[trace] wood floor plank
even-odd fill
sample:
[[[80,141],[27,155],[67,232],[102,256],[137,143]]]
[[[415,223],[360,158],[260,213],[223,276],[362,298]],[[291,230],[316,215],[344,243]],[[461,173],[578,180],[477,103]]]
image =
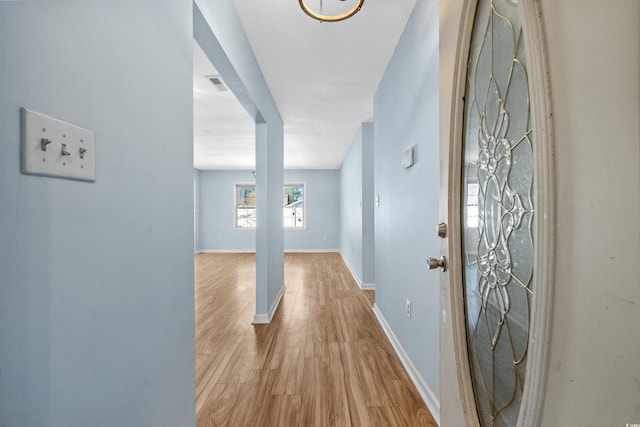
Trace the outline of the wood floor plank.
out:
[[[241,384],[216,384],[213,388],[206,402],[197,415],[196,423],[198,427],[228,426],[233,418],[238,405],[241,400]]]
[[[392,380],[391,383],[393,384],[398,407],[407,425],[418,427],[437,427],[435,420],[424,404],[417,390],[413,384],[409,382],[400,380]]]
[[[245,383],[250,372],[255,369],[262,369],[264,366],[272,345],[280,329],[269,325],[264,325],[252,325],[240,336],[238,345],[232,353],[230,358],[218,380],[219,383]]]
[[[344,342],[346,343],[339,343],[339,348],[341,361],[341,365],[344,369],[345,389],[349,403],[351,421],[354,426],[366,426],[371,424],[369,416],[367,402],[363,388],[365,386],[359,377],[353,356],[352,343]]]
[[[213,389],[214,389],[231,358],[236,349],[240,344],[238,337],[223,342],[219,350],[211,354],[209,365],[205,368],[203,373],[196,372],[196,378],[201,377],[200,381],[196,383],[196,414],[206,402]]]
[[[266,364],[266,368],[278,370],[273,389],[273,394],[288,395],[301,395],[303,386],[304,376],[304,361],[305,357],[304,352],[307,330],[307,320],[302,320],[292,319],[288,327],[284,333],[279,335],[273,347]]]
[[[255,307],[255,254],[198,254],[195,258],[196,284],[196,410],[198,427],[221,426],[272,426],[276,427],[311,426],[436,426],[434,421],[389,343],[372,310],[374,292],[359,289],[339,254],[335,253],[285,254],[285,272],[286,292],[270,325],[251,325]]]
[[[399,408],[395,407],[373,407],[369,409],[370,418],[372,427],[415,427],[406,423]]]
[[[267,418],[266,419],[266,426],[279,426],[296,427],[301,426],[300,417],[301,399],[301,395],[273,395],[269,404],[270,410]]]
[[[310,383],[303,389],[301,422],[306,426],[351,426],[351,421],[344,379],[340,374],[340,364],[333,365],[331,357],[313,357],[305,359],[305,379]]]
[[[251,370],[247,384],[243,385],[241,391],[243,400],[240,403],[235,413],[237,419],[232,419],[230,425],[237,426],[268,426],[268,420],[272,417],[271,410],[272,396],[271,391],[277,372],[267,369]]]

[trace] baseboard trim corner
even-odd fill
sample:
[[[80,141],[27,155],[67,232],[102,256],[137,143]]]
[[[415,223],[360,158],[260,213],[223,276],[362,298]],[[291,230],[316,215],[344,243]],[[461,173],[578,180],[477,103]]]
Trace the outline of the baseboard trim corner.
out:
[[[384,317],[384,316],[375,302],[373,308],[374,313],[396,353],[404,366],[422,398],[438,425],[440,425],[440,402],[428,385],[411,360],[402,346]]]
[[[281,300],[286,290],[285,284],[283,284],[276,298],[272,304],[267,314],[254,314],[253,324],[266,324],[270,323],[273,318]]]
[[[343,251],[339,251],[341,257],[344,263],[351,274],[358,287],[361,289],[364,289],[362,283],[360,279],[355,272],[342,252]]]

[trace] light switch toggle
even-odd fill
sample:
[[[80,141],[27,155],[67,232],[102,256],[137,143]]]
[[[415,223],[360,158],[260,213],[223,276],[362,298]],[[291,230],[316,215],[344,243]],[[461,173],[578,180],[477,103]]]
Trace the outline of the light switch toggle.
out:
[[[51,143],[52,141],[49,139],[45,138],[41,138],[40,144],[41,150],[42,151],[46,151],[47,145]]]
[[[79,148],[79,155],[80,159],[84,159],[84,154],[86,153],[87,149],[85,148]]]
[[[64,156],[68,156],[72,154],[66,150],[67,146],[66,144],[61,144],[61,155]]]

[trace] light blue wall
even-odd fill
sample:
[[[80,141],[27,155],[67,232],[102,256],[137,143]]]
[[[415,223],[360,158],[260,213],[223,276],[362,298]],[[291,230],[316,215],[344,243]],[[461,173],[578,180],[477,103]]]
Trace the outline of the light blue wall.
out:
[[[255,183],[252,171],[200,171],[201,194],[201,208],[200,249],[218,251],[255,251],[255,230],[242,230],[234,229],[234,183]],[[285,230],[285,250],[337,250],[339,246],[340,225],[339,212],[340,201],[339,174],[338,170],[285,170],[285,182],[305,182],[307,191],[305,202],[307,209],[307,230]],[[280,210],[280,227],[282,227],[282,210]],[[281,193],[277,200],[281,201]]]
[[[340,206],[341,232],[340,248],[343,258],[361,285],[367,285],[370,289],[375,283],[375,252],[374,196],[373,123],[363,123],[357,133],[342,163],[340,171],[340,194],[341,202]]]
[[[200,171],[195,168],[193,172],[194,188],[194,252],[198,252],[199,248],[201,247],[200,240]]]
[[[438,0],[422,0],[415,3],[415,8],[384,75],[374,99],[375,192],[380,194],[380,206],[375,209],[375,257],[376,303],[410,358],[434,394],[439,396],[439,273],[426,270],[426,259],[439,255],[439,243],[435,231],[438,220],[439,168],[438,127],[439,78],[438,71]],[[403,169],[401,162],[403,150],[415,145],[416,164],[411,168]],[[412,300],[412,318],[408,319],[405,314],[405,299]]]
[[[362,129],[360,127],[343,161],[340,171],[340,212],[341,230],[340,249],[343,258],[359,282],[363,284],[363,245],[362,224],[363,220],[362,197],[362,170],[363,166],[362,149]]]
[[[375,183],[374,168],[374,127],[373,123],[362,123],[362,201],[362,247],[363,283],[366,285],[375,285],[375,204],[374,187]]]
[[[251,171],[200,171],[200,190],[201,204],[200,235],[200,250],[212,250],[217,251],[221,250],[240,251],[255,251],[255,241],[256,235],[255,230],[243,229],[234,229],[234,183],[249,183],[256,184]]]
[[[160,426],[195,426],[193,250],[192,94],[192,0],[119,2],[93,2],[60,0],[0,2],[0,289],[0,425],[9,427]],[[26,107],[96,131],[96,183],[23,175],[19,172],[19,107]]]
[[[285,230],[285,250],[329,250],[333,251],[339,250],[340,226],[340,176],[338,170],[285,170],[285,182],[306,182],[305,206],[307,210],[306,216],[307,226],[305,231],[291,230]]]

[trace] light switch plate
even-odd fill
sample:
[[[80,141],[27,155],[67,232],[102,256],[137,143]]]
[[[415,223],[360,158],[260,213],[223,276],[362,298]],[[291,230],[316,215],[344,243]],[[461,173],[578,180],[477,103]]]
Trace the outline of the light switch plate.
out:
[[[88,181],[95,181],[95,136],[93,131],[23,108],[21,108],[21,173],[74,179]]]

